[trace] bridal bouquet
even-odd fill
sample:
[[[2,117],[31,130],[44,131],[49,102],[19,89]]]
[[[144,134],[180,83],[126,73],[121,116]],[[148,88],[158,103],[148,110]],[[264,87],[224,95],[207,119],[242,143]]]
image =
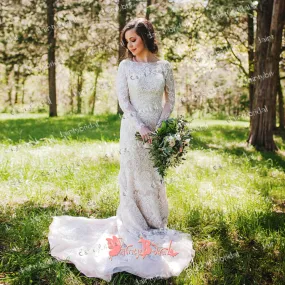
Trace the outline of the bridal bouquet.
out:
[[[177,167],[183,160],[187,160],[183,157],[187,150],[190,145],[189,143],[192,138],[190,131],[190,128],[185,124],[190,123],[181,116],[177,118],[171,118],[166,120],[162,122],[161,126],[154,131],[150,133],[152,140],[152,144],[149,144],[149,149],[151,157],[154,163],[154,167],[158,168],[158,171],[163,178],[166,174],[166,169],[172,166]],[[139,132],[136,132],[135,136],[137,140],[143,141],[143,140]]]

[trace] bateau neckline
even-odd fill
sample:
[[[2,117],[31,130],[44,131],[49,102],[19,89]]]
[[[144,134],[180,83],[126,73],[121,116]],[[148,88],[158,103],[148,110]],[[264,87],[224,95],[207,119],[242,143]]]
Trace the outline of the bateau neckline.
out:
[[[141,62],[133,61],[133,59],[129,59],[130,62],[141,64],[151,64],[156,63],[164,61],[163,60],[159,60],[154,62]]]

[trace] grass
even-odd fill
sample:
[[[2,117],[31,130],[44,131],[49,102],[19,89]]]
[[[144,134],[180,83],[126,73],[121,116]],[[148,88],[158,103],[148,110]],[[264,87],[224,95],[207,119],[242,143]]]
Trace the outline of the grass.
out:
[[[225,120],[194,120],[192,146],[184,163],[178,167],[170,170],[166,178],[167,190],[170,211],[168,227],[190,233],[192,235],[196,252],[195,261],[177,277],[165,280],[147,281],[126,272],[114,274],[110,284],[191,284],[195,285],[208,284],[284,284],[285,276],[285,169],[283,133],[274,137],[280,151],[274,154],[257,152],[245,143],[248,131],[248,122],[235,122],[229,123]],[[119,167],[119,144],[120,116],[106,114],[99,116],[68,116],[49,119],[45,115],[21,116],[0,116],[0,123],[0,194],[2,198],[0,202],[0,249],[1,255],[0,272],[0,283],[5,284],[109,284],[103,280],[86,277],[77,270],[73,264],[59,262],[49,255],[49,246],[47,238],[48,228],[54,215],[69,215],[99,218],[105,218],[115,215],[119,202],[119,188],[117,182]],[[86,126],[92,123],[90,128],[79,131],[80,127]],[[73,129],[74,133],[69,136],[62,135]]]

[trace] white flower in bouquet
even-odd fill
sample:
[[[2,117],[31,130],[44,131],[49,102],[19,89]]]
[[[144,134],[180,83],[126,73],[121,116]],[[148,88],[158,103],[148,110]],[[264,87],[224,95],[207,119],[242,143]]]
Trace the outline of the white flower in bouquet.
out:
[[[190,139],[189,138],[185,140],[184,145],[187,146],[189,145]]]
[[[165,136],[164,139],[165,142],[170,142],[173,138],[170,134],[169,136]]]
[[[170,136],[165,136],[164,139],[164,141],[168,142],[170,138]]]
[[[175,144],[175,138],[171,136],[168,141],[169,141],[170,148],[171,146],[172,148]]]
[[[175,136],[174,136],[176,140],[181,140],[180,134],[175,134]]]

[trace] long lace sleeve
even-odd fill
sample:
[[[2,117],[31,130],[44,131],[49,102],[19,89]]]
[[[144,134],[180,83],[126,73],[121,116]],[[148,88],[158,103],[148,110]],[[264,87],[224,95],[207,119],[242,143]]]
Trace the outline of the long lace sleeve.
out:
[[[167,61],[166,69],[167,69],[166,73],[165,84],[165,103],[162,112],[158,121],[156,125],[156,129],[157,128],[161,125],[162,121],[167,120],[171,114],[173,110],[175,103],[175,89],[174,78],[172,68],[170,63],[168,62]]]
[[[116,78],[116,90],[119,103],[119,104],[121,108],[124,113],[125,118],[130,117],[134,121],[136,128],[137,132],[138,130],[139,132],[141,127],[146,126],[142,121],[133,105],[131,104],[129,96],[129,92],[126,73],[125,68],[125,64],[124,60],[120,62]]]

